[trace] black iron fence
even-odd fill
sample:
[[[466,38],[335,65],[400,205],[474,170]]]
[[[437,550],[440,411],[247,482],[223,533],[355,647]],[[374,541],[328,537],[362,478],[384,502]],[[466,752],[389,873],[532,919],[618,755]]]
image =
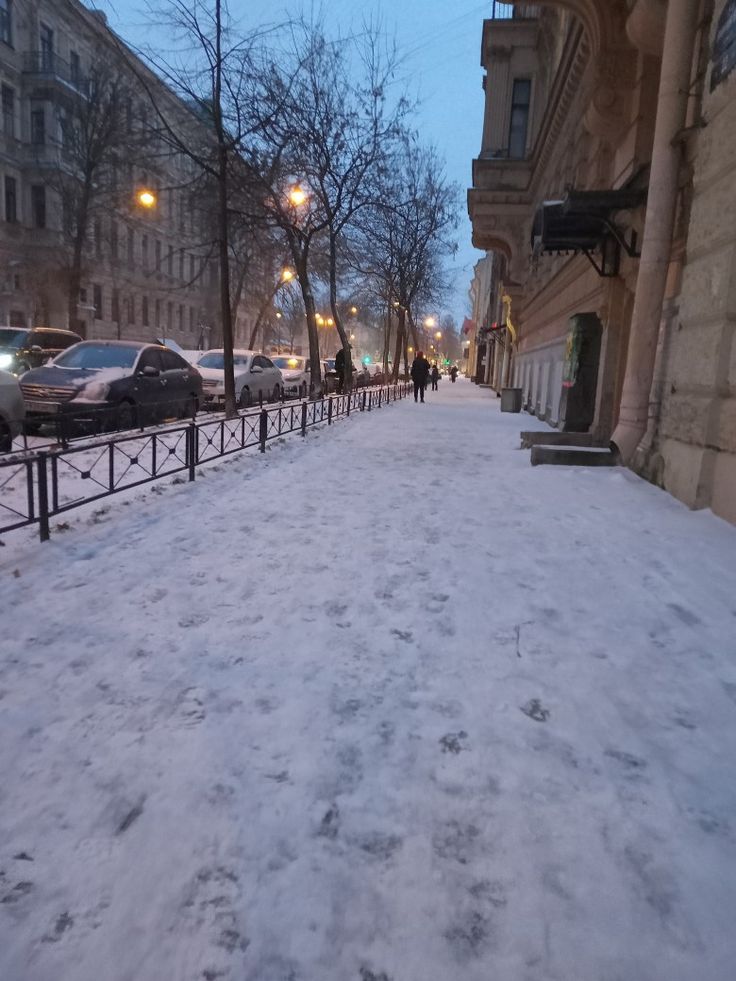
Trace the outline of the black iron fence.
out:
[[[79,507],[166,477],[180,475],[182,480],[195,481],[198,465],[256,446],[264,453],[269,441],[294,432],[306,436],[308,428],[325,423],[329,426],[337,419],[355,412],[370,411],[406,397],[410,386],[403,382],[394,385],[364,389],[311,401],[285,403],[242,411],[230,419],[222,417],[186,422],[163,429],[113,434],[102,440],[50,448],[0,460],[0,534],[37,523],[41,542],[50,537],[50,520]]]

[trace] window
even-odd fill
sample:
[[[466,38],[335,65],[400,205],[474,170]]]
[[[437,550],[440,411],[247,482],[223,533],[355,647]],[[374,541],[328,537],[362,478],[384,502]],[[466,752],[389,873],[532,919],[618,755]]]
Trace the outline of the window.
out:
[[[45,144],[45,110],[43,106],[37,106],[31,109],[30,121],[31,125],[31,143],[37,146]]]
[[[155,240],[155,271],[160,274],[161,262],[161,250],[162,248],[160,240]]]
[[[511,114],[509,136],[509,157],[518,159],[525,157],[526,153],[528,122],[531,92],[531,79],[515,79],[513,83]]]
[[[167,304],[167,331],[170,335],[173,327],[173,304],[170,300]]]
[[[195,259],[194,255],[190,255],[189,260],[189,278],[191,283],[194,283],[196,277],[195,274]]]
[[[12,47],[13,42],[12,31],[12,0],[0,0],[0,40]]]
[[[181,282],[183,282],[185,273],[184,272],[184,256],[183,252],[180,252],[179,257],[179,278]]]
[[[17,207],[17,188],[16,179],[12,177],[6,176],[4,181],[5,201],[5,220],[9,223],[16,223],[18,220]]]
[[[129,265],[133,267],[135,260],[135,233],[133,228],[128,228],[127,239],[127,260]]]
[[[178,314],[178,324],[179,332],[183,334],[184,328],[184,306],[180,303]]]
[[[110,233],[110,250],[111,258],[117,260],[118,256],[118,228],[117,224],[114,220],[111,222]]]
[[[114,323],[120,323],[120,298],[118,289],[114,288],[112,292],[111,303],[111,317]]]
[[[136,315],[135,296],[131,295],[127,301],[127,320],[130,325],[135,325],[136,319]]]
[[[142,265],[144,272],[148,273],[148,236],[143,234],[141,241],[141,249]]]
[[[150,347],[144,350],[141,354],[136,370],[137,372],[141,372],[147,367],[156,369],[159,373],[163,368],[163,363],[161,357],[161,353],[158,349]]]
[[[95,254],[98,259],[100,259],[102,255],[102,231],[100,219],[94,221],[94,240]]]
[[[72,83],[75,87],[79,86],[81,79],[81,70],[80,57],[78,52],[72,50],[69,55],[70,61],[69,68],[70,66],[70,78]]]
[[[103,311],[102,288],[100,284],[93,284],[93,298],[94,316],[95,320],[103,320]]]
[[[164,350],[159,352],[163,363],[163,369],[166,371],[187,369],[189,367],[186,361],[173,351],[169,350]]]
[[[161,300],[157,298],[155,301],[155,327],[158,329],[161,325]]]
[[[2,85],[1,96],[2,118],[2,127],[4,135],[11,138],[15,137],[15,92],[13,88],[6,85]]]
[[[54,66],[54,31],[47,25],[41,23],[39,32],[40,52],[40,63],[42,71],[52,71]]]
[[[168,247],[167,265],[167,269],[169,277],[173,277],[173,250],[172,246]]]
[[[149,326],[149,302],[147,296],[143,296],[141,303],[141,312],[142,322],[143,326]]]
[[[190,306],[189,311],[189,328],[191,333],[193,334],[195,330],[195,308]]]
[[[32,222],[34,227],[39,228],[46,228],[46,190],[44,185],[31,185],[31,202]]]

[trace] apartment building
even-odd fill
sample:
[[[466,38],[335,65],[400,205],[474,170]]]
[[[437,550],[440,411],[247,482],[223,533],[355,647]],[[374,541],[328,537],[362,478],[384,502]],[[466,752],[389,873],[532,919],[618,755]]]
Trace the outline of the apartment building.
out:
[[[108,28],[104,14],[71,0],[0,0],[0,324],[69,326],[88,337],[146,340],[158,337],[174,340],[187,349],[219,343],[217,274],[211,200],[188,156],[174,152],[161,134],[160,118],[151,105],[192,130],[193,138],[206,139],[197,116],[136,58]],[[96,137],[109,143],[100,150],[80,234],[80,202],[90,148],[83,143]],[[247,282],[235,318],[236,343],[245,343],[254,319]],[[116,113],[116,131],[101,137],[100,110]],[[269,271],[258,267],[252,275],[265,276]]]
[[[705,506],[736,522],[736,348],[734,344],[733,238],[736,191],[732,176],[736,133],[736,0],[545,0],[537,5],[493,2],[483,28],[481,57],[486,103],[481,152],[473,164],[473,185],[467,197],[475,246],[497,255],[505,268],[487,307],[498,309],[498,292],[509,297],[504,314],[514,318],[512,382],[522,388],[525,408],[563,430],[591,432],[601,444],[610,441],[622,461],[694,507]],[[506,380],[491,364],[477,381]],[[492,363],[503,348],[480,336]]]

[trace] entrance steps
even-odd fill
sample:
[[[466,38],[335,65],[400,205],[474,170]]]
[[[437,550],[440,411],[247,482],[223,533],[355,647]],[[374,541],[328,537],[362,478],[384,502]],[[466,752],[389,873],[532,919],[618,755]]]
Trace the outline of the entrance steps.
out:
[[[618,459],[616,455],[610,448],[604,447],[565,445],[542,445],[538,444],[531,447],[531,466],[544,465],[573,466],[582,467],[612,467],[618,465]]]
[[[528,449],[538,445],[593,447],[593,438],[591,433],[568,433],[555,430],[548,431],[520,431],[521,449]]]

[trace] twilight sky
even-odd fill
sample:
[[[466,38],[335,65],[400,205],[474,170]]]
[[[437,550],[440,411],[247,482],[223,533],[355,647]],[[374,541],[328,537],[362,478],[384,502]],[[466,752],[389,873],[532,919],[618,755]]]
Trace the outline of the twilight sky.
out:
[[[322,0],[319,7],[327,23],[334,20],[344,32],[373,16],[379,16],[387,34],[394,35],[404,58],[403,66],[409,89],[421,102],[415,124],[425,141],[434,143],[446,160],[448,177],[460,185],[462,192],[460,223],[457,234],[459,250],[453,262],[454,296],[446,307],[460,323],[468,307],[467,292],[474,263],[482,256],[470,244],[470,227],[465,204],[465,191],[471,181],[471,161],[480,148],[483,109],[482,72],[479,64],[482,23],[491,2],[435,0]],[[150,28],[144,26],[141,0],[85,0],[88,6],[96,6],[107,14],[111,27],[132,44],[151,41]],[[279,21],[289,12],[293,14],[303,9],[303,5],[282,0],[230,0],[231,15],[246,27]]]

